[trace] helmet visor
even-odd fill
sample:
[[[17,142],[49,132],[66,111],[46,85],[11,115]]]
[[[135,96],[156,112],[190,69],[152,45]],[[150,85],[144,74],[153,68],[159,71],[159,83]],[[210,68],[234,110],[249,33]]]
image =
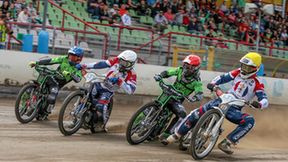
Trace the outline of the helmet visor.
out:
[[[187,63],[184,63],[183,68],[190,71],[194,71],[198,69],[198,66],[191,65]]]
[[[134,64],[134,62],[131,62],[126,60],[120,59],[119,62],[120,65],[125,68],[129,68],[133,66]]]
[[[241,71],[244,75],[253,73],[257,71],[257,67],[247,65],[242,63],[241,66]]]

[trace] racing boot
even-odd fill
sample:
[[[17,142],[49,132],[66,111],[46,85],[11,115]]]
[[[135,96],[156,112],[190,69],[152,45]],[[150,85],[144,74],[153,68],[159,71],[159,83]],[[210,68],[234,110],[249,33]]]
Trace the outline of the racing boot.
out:
[[[234,151],[233,151],[231,146],[233,145],[232,142],[231,143],[228,139],[224,139],[223,141],[218,144],[218,147],[219,149],[227,154],[233,154]]]
[[[168,138],[171,134],[164,132],[160,134],[158,138],[159,138],[160,142]]]
[[[168,138],[162,140],[161,142],[163,145],[167,145],[175,142],[179,140],[180,138],[175,134],[170,135]]]

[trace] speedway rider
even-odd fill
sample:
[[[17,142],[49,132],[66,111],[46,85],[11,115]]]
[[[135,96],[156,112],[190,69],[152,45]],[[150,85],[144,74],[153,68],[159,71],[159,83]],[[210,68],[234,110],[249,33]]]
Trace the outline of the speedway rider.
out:
[[[182,66],[176,68],[172,68],[165,71],[161,72],[161,74],[155,75],[154,78],[156,81],[160,81],[163,78],[168,78],[172,76],[176,76],[176,79],[173,85],[180,93],[181,91],[183,95],[188,96],[189,99],[193,101],[199,101],[203,98],[202,85],[200,78],[200,71],[199,73],[201,63],[201,59],[199,56],[191,54],[186,57],[182,62],[184,62]],[[176,116],[172,121],[165,131],[159,137],[160,141],[167,138],[170,134],[174,133],[175,126],[176,126],[187,116],[186,111],[183,105],[181,104],[184,102],[184,98],[183,98],[179,100],[180,101],[174,99],[170,100],[168,104],[168,107]],[[194,92],[194,95],[191,94]]]
[[[253,101],[251,105],[259,109],[263,109],[268,107],[268,101],[267,96],[264,90],[264,86],[261,82],[259,78],[257,78],[256,74],[259,69],[262,60],[261,55],[255,52],[250,52],[240,59],[241,67],[238,69],[234,70],[222,75],[215,78],[212,82],[207,85],[207,88],[212,91],[216,89],[218,85],[233,81],[232,88],[227,92],[232,94],[238,98],[249,102],[256,96],[259,101]],[[239,126],[231,132],[222,142],[218,144],[218,148],[224,152],[228,154],[232,154],[233,152],[232,146],[236,145],[242,137],[243,137],[253,128],[254,124],[254,118],[250,115],[246,113],[241,112],[242,107],[232,105],[228,110],[226,117],[229,121]],[[182,136],[186,134],[190,129],[194,127],[198,120],[204,113],[213,108],[213,106],[217,106],[221,103],[221,99],[217,98],[207,103],[191,112],[182,122],[175,130],[175,134],[171,135],[166,139],[165,144],[171,143],[177,140]]]
[[[68,83],[73,80],[77,83],[81,81],[82,77],[81,69],[80,71],[78,68],[79,64],[82,60],[84,52],[82,48],[75,46],[68,50],[68,55],[59,57],[46,59],[42,59],[38,61],[31,61],[29,64],[30,67],[34,67],[36,65],[47,65],[60,64],[57,69],[64,77],[65,78],[50,78],[48,79],[46,84],[48,85],[49,89],[49,94],[47,100],[47,101],[49,105],[46,111],[47,115],[48,113],[49,115],[54,107],[59,90],[61,88]]]
[[[105,79],[103,83],[95,83],[92,91],[92,95],[94,99],[93,104],[97,111],[98,116],[102,116],[103,121],[102,130],[106,131],[106,124],[109,118],[109,114],[108,105],[112,96],[113,96],[114,92],[121,88],[128,94],[133,94],[136,89],[136,74],[134,70],[134,65],[137,59],[137,55],[134,51],[130,50],[126,50],[122,52],[117,56],[113,58],[95,63],[82,64],[82,68],[91,69],[98,69],[109,68],[106,74]]]

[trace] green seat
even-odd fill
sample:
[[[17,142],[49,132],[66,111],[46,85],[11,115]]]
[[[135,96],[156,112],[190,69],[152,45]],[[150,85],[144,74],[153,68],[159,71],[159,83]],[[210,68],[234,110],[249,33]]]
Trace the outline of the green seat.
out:
[[[236,44],[231,42],[227,42],[227,44],[228,48],[232,50],[236,50]]]
[[[124,28],[122,31],[122,35],[129,35],[130,36],[131,35],[130,30]]]
[[[175,32],[179,32],[180,31],[178,26],[174,25],[173,27],[172,25],[172,31]]]
[[[176,35],[176,43],[179,44],[183,44],[184,40],[184,37],[180,35]]]
[[[149,16],[147,16],[146,20],[147,18],[147,22],[145,22],[149,25],[152,25],[154,22],[153,18]]]
[[[187,28],[183,26],[180,26],[179,28],[180,32],[187,32]]]
[[[139,18],[140,23],[145,24],[147,22],[147,18],[144,16],[140,16],[140,20]]]

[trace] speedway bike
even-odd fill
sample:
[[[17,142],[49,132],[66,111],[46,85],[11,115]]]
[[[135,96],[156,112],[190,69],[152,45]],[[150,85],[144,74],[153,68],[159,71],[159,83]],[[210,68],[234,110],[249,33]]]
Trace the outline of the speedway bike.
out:
[[[25,84],[20,90],[17,96],[15,106],[15,114],[18,121],[24,124],[30,122],[35,118],[38,120],[42,120],[46,119],[49,114],[46,109],[47,109],[48,105],[47,98],[49,94],[49,88],[47,84],[46,84],[49,79],[50,79],[54,80],[58,78],[63,79],[64,77],[59,71],[47,68],[48,67],[37,65],[35,65],[35,69],[39,74],[36,80],[32,80]]]
[[[217,106],[213,106],[213,109],[209,110],[202,115],[199,119],[194,128],[190,130],[187,134],[180,139],[179,148],[182,150],[189,149],[189,152],[195,160],[199,160],[204,158],[208,156],[213,149],[219,137],[224,130],[222,126],[226,114],[230,106],[234,105],[240,107],[247,105],[252,108],[257,109],[248,102],[244,100],[236,98],[233,94],[224,93],[218,86],[215,91],[216,96],[221,99],[221,103]]]
[[[173,116],[173,112],[167,107],[168,103],[171,99],[178,100],[185,98],[190,102],[196,102],[189,99],[180,92],[175,89],[173,85],[166,84],[162,78],[159,82],[159,85],[162,90],[162,92],[157,99],[151,102],[146,104],[138,109],[131,118],[128,124],[126,132],[126,138],[129,144],[134,145],[139,144],[147,140],[152,140],[158,137],[167,127]]]
[[[59,129],[63,135],[68,136],[73,134],[77,132],[81,128],[85,129],[85,130],[89,129],[92,134],[96,132],[95,128],[99,127],[103,124],[102,120],[102,116],[98,116],[97,109],[93,104],[97,99],[97,95],[92,97],[92,91],[95,83],[104,83],[105,81],[105,76],[97,74],[92,72],[88,72],[84,77],[85,81],[84,85],[77,90],[69,94],[64,101],[59,113],[58,124]],[[110,116],[113,105],[113,98],[111,98],[108,107],[108,112]]]

